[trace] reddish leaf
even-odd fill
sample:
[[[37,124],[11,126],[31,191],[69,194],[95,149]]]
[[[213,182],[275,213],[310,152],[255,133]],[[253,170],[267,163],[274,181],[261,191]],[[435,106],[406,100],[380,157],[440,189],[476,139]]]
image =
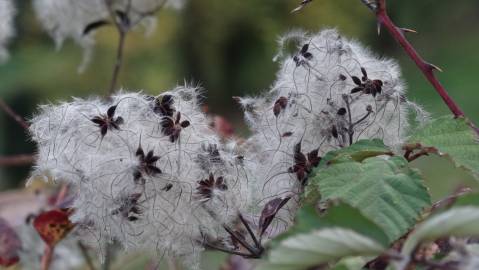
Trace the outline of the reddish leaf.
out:
[[[260,218],[259,222],[260,236],[262,236],[273,220],[276,215],[283,206],[289,201],[291,197],[287,197],[285,198],[276,198],[268,202],[263,209]]]
[[[66,236],[73,228],[74,224],[70,222],[69,217],[69,213],[66,211],[58,209],[44,212],[37,216],[34,221],[33,224],[35,228],[39,234],[46,244],[50,246],[54,246]]]
[[[7,267],[13,265],[19,261],[18,251],[19,251],[21,247],[21,243],[19,238],[16,233],[9,225],[6,220],[0,218],[0,266]]]

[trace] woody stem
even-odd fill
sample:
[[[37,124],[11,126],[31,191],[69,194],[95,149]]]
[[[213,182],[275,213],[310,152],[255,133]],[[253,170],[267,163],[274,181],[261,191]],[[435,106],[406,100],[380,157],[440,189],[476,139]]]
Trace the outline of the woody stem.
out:
[[[386,0],[376,0],[376,6],[368,1],[371,4],[366,5],[375,12],[378,22],[379,27],[383,25],[396,41],[400,44],[407,54],[415,63],[420,70],[433,87],[456,118],[465,116],[465,114],[452,98],[444,87],[439,81],[434,72],[439,69],[435,66],[425,61],[419,54],[410,42],[406,38],[402,29],[396,26],[387,13],[386,4]],[[479,136],[479,129],[471,123],[471,126]]]

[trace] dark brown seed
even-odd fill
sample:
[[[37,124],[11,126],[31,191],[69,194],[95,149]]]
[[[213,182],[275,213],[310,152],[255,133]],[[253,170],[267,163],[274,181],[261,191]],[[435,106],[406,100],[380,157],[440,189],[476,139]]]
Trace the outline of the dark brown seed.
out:
[[[357,77],[355,76],[353,76],[351,77],[353,81],[356,85],[361,86],[362,84],[361,80]]]
[[[332,130],[332,135],[334,138],[338,138],[338,131],[335,125],[333,125]]]

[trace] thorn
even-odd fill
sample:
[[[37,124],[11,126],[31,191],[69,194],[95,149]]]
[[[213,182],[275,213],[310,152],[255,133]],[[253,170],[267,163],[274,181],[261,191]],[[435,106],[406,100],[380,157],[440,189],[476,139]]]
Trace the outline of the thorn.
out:
[[[443,70],[439,67],[433,64],[429,63],[426,64],[428,65],[430,69],[440,71],[438,72],[443,72]]]
[[[378,19],[377,24],[377,30],[378,36],[379,36],[381,32],[381,28],[382,24]]]
[[[314,0],[302,0],[299,6],[291,11],[291,13],[293,13],[297,12],[301,10],[308,4],[312,2]]]
[[[398,28],[404,33],[411,33],[418,34],[418,32],[416,30],[408,28]]]
[[[291,11],[291,13],[295,13],[303,9],[303,6],[301,5],[297,7]]]

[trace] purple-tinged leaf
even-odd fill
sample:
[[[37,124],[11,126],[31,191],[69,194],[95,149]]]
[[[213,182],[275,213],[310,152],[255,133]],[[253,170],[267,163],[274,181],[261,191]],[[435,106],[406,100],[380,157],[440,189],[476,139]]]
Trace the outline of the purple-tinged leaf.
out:
[[[272,200],[267,203],[266,204],[262,211],[259,222],[260,236],[261,238],[279,211],[291,198],[292,197],[287,197],[285,198],[276,198]]]
[[[0,266],[7,267],[13,265],[19,261],[19,257],[18,253],[21,248],[21,242],[18,236],[14,230],[10,226],[6,220],[0,218]]]

